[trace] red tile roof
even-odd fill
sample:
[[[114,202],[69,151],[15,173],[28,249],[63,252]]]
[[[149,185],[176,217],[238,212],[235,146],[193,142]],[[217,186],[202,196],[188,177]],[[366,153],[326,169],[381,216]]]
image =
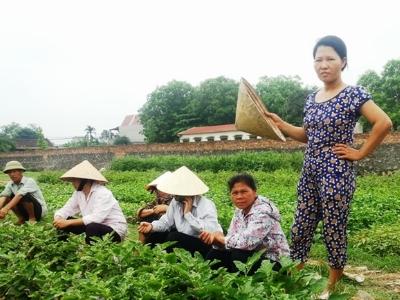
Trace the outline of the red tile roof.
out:
[[[204,126],[202,127],[193,127],[186,130],[178,133],[179,136],[184,135],[198,134],[211,133],[222,132],[237,131],[235,124],[225,124],[223,125]]]

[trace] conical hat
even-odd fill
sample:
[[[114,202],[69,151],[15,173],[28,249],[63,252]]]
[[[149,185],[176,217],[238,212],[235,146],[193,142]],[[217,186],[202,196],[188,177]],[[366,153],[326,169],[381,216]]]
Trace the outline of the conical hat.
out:
[[[286,141],[284,136],[272,120],[268,117],[266,115],[267,110],[254,88],[242,77],[239,89],[236,111],[236,116],[235,125],[237,129],[254,135],[271,138],[277,140]]]
[[[84,179],[88,179],[96,181],[105,183],[108,182],[106,178],[89,162],[90,161],[85,160],[80,163],[69,170],[60,177],[62,179],[67,181],[75,178]]]
[[[155,179],[147,185],[146,186],[147,191],[153,187],[157,187],[158,184],[164,180],[165,180],[173,173],[169,171],[167,171]]]
[[[166,180],[164,180],[157,185],[157,189],[161,191],[172,195],[187,196],[191,196],[200,195],[206,193],[209,189],[201,179],[184,165],[171,174]]]

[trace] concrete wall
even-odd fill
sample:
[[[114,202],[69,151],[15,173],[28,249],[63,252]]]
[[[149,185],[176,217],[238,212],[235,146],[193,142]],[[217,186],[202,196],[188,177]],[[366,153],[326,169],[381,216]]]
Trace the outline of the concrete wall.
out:
[[[48,169],[52,170],[61,169],[68,169],[85,159],[93,163],[97,168],[106,167],[110,164],[112,159],[129,155],[147,156],[151,155],[170,154],[187,154],[198,155],[224,153],[228,153],[238,151],[264,151],[268,150],[281,151],[285,151],[304,150],[305,145],[291,140],[284,143],[276,141],[264,139],[253,139],[249,140],[225,141],[212,142],[190,143],[150,144],[140,144],[124,146],[91,147],[89,148],[74,148],[39,150],[5,153],[0,154],[0,165],[1,169],[9,160],[18,160],[22,162],[27,169],[34,170],[39,170]],[[400,132],[387,137],[382,145],[376,150],[374,154],[358,163],[359,172],[386,172],[400,169]],[[356,135],[356,146],[362,144],[366,140],[367,135]]]

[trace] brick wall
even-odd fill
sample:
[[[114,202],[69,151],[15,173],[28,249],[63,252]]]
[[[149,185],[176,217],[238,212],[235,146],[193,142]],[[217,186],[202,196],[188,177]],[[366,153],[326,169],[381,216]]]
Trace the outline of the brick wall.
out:
[[[137,155],[141,156],[169,154],[181,154],[202,155],[206,154],[227,153],[238,151],[287,151],[304,150],[306,145],[290,140],[285,143],[271,140],[243,140],[241,141],[229,141],[186,143],[152,144],[137,144],[125,146],[114,146],[82,148],[49,149],[45,150],[33,150],[29,151],[4,153],[0,154],[0,166],[4,166],[7,161],[12,160],[19,160],[27,168],[31,170],[40,170],[47,169],[51,170],[62,169],[68,169],[85,159],[89,160],[98,168],[107,167],[113,158],[122,157],[126,155]],[[393,133],[387,137],[374,154],[358,163],[360,172],[366,171],[371,172],[385,172],[400,169],[400,133]],[[355,144],[359,145],[363,143],[368,135],[356,135]]]

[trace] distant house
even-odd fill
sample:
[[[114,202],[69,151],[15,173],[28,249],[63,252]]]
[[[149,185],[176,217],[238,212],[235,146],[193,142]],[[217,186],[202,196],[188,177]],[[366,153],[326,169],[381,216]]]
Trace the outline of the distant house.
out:
[[[234,124],[225,124],[223,125],[218,125],[198,127],[193,127],[184,131],[178,133],[179,138],[181,143],[186,142],[216,141],[231,140],[247,140],[253,138],[259,138],[242,131],[237,130]]]
[[[122,123],[118,128],[120,136],[124,136],[128,137],[131,142],[134,143],[144,143],[144,139],[145,139],[144,135],[142,133],[143,127],[141,123],[140,122],[139,115],[135,115],[134,114],[130,115],[127,115],[124,119]]]

